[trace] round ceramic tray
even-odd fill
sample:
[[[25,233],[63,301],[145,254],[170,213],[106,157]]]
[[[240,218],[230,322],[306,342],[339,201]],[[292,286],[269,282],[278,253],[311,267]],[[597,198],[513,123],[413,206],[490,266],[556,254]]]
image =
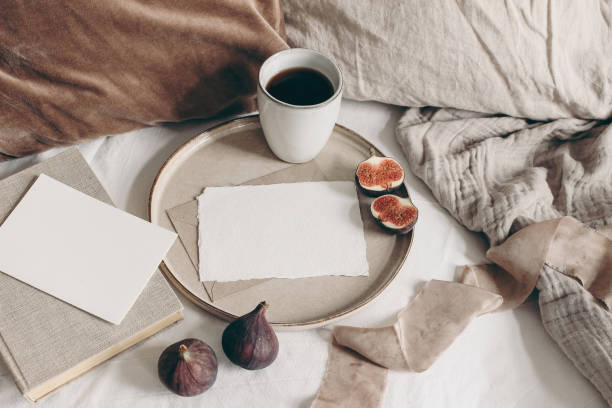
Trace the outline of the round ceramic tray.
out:
[[[244,286],[236,292],[226,291],[226,295],[220,297],[215,294],[213,303],[206,287],[199,280],[197,271],[182,240],[177,240],[163,261],[161,268],[168,280],[189,299],[202,308],[226,320],[230,320],[251,310],[258,302],[265,300],[271,305],[267,313],[268,320],[277,328],[298,329],[318,327],[347,316],[372,300],[386,288],[398,273],[410,249],[414,232],[398,236],[386,233],[376,224],[369,213],[370,198],[360,194],[359,199],[366,241],[369,277],[332,276],[294,279],[271,279]],[[167,211],[194,200],[206,186],[220,186],[239,185],[270,174],[291,174],[289,182],[308,181],[308,172],[300,171],[300,166],[283,162],[276,158],[268,148],[262,133],[258,115],[231,120],[199,134],[181,147],[168,159],[159,172],[152,187],[149,206],[150,221],[169,229],[175,229]],[[315,166],[325,180],[354,180],[354,172],[358,163],[369,157],[371,147],[379,154],[383,154],[357,133],[337,124],[325,148],[309,166]],[[398,194],[409,196],[404,185]],[[182,220],[197,225],[197,219]],[[196,227],[194,225],[191,239],[195,240]]]

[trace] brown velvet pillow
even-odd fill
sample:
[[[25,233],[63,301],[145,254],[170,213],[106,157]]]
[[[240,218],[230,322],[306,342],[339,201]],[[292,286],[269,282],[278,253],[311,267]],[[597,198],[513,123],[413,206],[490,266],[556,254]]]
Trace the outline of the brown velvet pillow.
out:
[[[0,0],[0,160],[37,152],[53,146],[76,143],[88,138],[121,132],[164,122],[209,117],[233,106],[241,106],[255,92],[258,67],[269,55],[286,47],[280,0],[104,0],[62,0],[50,1]]]

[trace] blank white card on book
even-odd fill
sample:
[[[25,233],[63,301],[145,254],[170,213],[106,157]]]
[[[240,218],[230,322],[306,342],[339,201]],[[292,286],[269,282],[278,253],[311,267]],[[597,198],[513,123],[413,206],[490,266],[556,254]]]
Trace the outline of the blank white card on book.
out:
[[[176,234],[86,195],[43,174],[39,176],[5,221],[0,227],[0,271],[89,313],[115,324],[119,324],[128,312],[136,300],[176,238]]]

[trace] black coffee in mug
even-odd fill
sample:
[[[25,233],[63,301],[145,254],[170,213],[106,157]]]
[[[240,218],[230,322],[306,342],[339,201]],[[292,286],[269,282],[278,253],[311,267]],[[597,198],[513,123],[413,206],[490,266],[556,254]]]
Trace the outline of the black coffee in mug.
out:
[[[266,91],[275,98],[281,101],[289,104],[306,106],[319,104],[329,99],[334,93],[334,89],[330,80],[323,74],[313,69],[297,67],[299,68],[291,68],[280,72],[271,78],[266,87]]]

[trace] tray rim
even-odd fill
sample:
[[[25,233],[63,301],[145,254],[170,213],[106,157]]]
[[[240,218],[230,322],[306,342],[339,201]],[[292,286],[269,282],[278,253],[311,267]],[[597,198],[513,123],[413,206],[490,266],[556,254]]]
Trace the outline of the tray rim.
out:
[[[300,330],[321,327],[345,318],[362,308],[382,294],[385,290],[395,279],[403,267],[412,247],[415,235],[415,227],[411,231],[407,249],[400,260],[398,265],[382,285],[361,300],[345,310],[330,315],[320,319],[303,322],[269,322],[274,328],[286,330]],[[162,174],[173,159],[190,146],[195,140],[203,137],[208,133],[216,131],[227,126],[234,125],[238,122],[250,122],[259,117],[259,112],[234,117],[208,128],[192,137],[179,147],[166,159],[156,175],[149,194],[148,206],[148,221],[152,223],[152,204],[158,182]],[[239,317],[203,300],[188,289],[176,278],[163,259],[159,266],[164,276],[177,290],[194,304],[215,316],[230,322]],[[337,123],[333,128],[339,128],[344,132],[354,138],[368,145],[375,150],[377,154],[384,155],[380,149],[355,131]],[[403,185],[409,197],[410,195],[404,180]]]

